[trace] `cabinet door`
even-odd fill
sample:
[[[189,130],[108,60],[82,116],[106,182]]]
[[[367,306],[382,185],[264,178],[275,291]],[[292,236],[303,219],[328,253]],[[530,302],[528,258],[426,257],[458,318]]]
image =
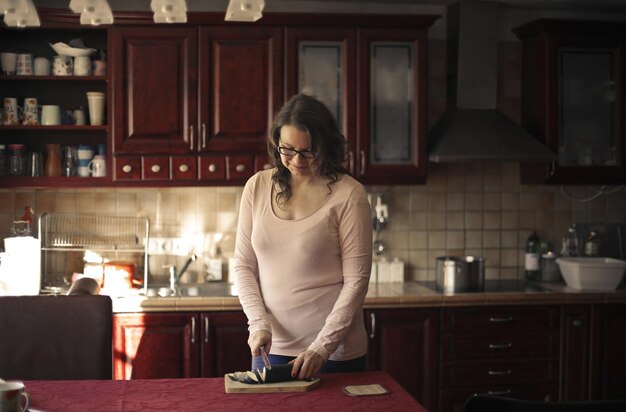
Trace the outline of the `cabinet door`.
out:
[[[247,343],[248,336],[247,319],[243,312],[214,312],[201,314],[202,339],[201,346],[201,377],[223,377],[226,373],[251,370],[251,356],[249,347]]]
[[[112,65],[114,82],[116,111],[115,116],[114,153],[134,153],[138,154],[153,153],[171,154],[192,152],[197,149],[195,127],[197,115],[197,33],[195,28],[179,27],[112,28],[113,53],[111,60],[116,62]]]
[[[299,93],[303,93],[315,96],[325,104],[334,116],[341,131],[346,139],[347,149],[347,166],[351,173],[355,174],[356,126],[356,35],[356,30],[345,29],[313,28],[287,28],[285,32],[286,39],[285,60],[285,80],[286,84],[285,101]]]
[[[423,182],[426,175],[427,147],[427,104],[426,51],[427,43],[426,30],[394,29],[358,30],[358,131],[357,175],[366,183],[387,183],[391,180],[400,183],[414,183]]]
[[[593,310],[594,328],[592,338],[592,382],[594,386],[592,398],[597,399],[621,399],[625,398],[626,375],[626,304],[615,304],[594,305]]]
[[[200,62],[200,146],[203,151],[236,151],[263,152],[266,146],[266,136],[276,111],[280,108],[282,93],[282,32],[279,28],[249,27],[201,27],[200,32],[200,44],[199,48]]]
[[[428,410],[437,410],[436,404],[438,381],[437,377],[438,359],[438,332],[437,309],[382,309],[380,310],[367,310],[365,314],[369,339],[368,366],[369,370],[382,370],[387,372],[397,381]]]
[[[589,382],[590,370],[590,343],[591,323],[589,306],[564,306],[562,310],[561,317],[562,330],[561,337],[561,357],[560,362],[561,376],[560,401],[578,401],[589,400],[590,390]]]
[[[193,314],[177,313],[138,313],[134,314],[116,314],[113,319],[114,365],[114,379],[184,378],[198,377],[199,368],[198,324],[198,316]]]

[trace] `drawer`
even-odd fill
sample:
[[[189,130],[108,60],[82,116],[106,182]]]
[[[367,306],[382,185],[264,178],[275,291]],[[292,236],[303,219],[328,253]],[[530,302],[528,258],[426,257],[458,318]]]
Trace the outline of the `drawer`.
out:
[[[196,180],[198,176],[197,175],[197,160],[195,156],[172,156],[171,161],[172,180]]]
[[[142,167],[142,175],[144,180],[169,180],[170,176],[169,160],[169,156],[144,156],[142,159],[143,164]]]
[[[525,334],[521,337],[519,333],[464,336],[445,335],[441,339],[441,354],[442,360],[447,361],[471,359],[530,358],[543,357],[541,358],[559,357],[559,335],[556,331],[544,334],[532,335]]]
[[[472,385],[503,385],[541,383],[556,383],[558,379],[558,361],[549,359],[522,359],[506,361],[490,361],[443,362],[441,366],[441,385],[445,387]]]
[[[138,156],[114,156],[114,180],[141,180],[141,158]]]
[[[475,334],[478,330],[480,334],[505,333],[527,334],[532,331],[544,331],[557,330],[559,326],[559,314],[556,307],[534,306],[505,307],[496,306],[492,307],[470,308],[442,308],[441,329],[443,334]]]
[[[439,403],[441,411],[456,411],[460,412],[464,411],[464,404],[472,395],[478,393],[499,395],[516,398],[543,401],[556,401],[558,398],[558,385],[554,384],[539,384],[537,385],[522,385],[504,386],[500,385],[490,386],[470,386],[462,388],[444,389],[440,391],[440,396]]]

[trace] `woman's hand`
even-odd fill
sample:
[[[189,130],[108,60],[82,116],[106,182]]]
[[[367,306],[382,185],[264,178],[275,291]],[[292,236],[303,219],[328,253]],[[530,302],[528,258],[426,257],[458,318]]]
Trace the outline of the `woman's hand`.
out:
[[[263,330],[259,330],[250,335],[247,342],[251,350],[252,356],[260,356],[260,352],[259,348],[264,345],[267,355],[269,353],[271,346],[272,337],[271,333]]]
[[[292,377],[297,376],[298,379],[307,379],[311,378],[317,374],[325,363],[324,359],[319,354],[312,350],[307,350],[299,354],[297,358],[290,362],[293,364],[292,371]]]

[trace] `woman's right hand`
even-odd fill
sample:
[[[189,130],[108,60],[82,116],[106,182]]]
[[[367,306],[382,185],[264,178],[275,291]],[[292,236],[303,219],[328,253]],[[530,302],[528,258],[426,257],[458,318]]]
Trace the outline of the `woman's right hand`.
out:
[[[271,333],[263,330],[259,330],[251,334],[248,339],[248,344],[251,350],[252,356],[260,356],[260,347],[264,346],[266,353],[270,352],[272,337]]]

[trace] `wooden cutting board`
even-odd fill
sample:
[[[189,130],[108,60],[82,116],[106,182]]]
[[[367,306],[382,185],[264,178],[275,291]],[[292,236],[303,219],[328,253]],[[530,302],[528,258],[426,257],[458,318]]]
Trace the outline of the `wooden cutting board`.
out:
[[[224,375],[225,387],[225,393],[274,393],[297,392],[301,392],[310,391],[321,383],[319,378],[315,378],[309,381],[300,380],[283,382],[260,384],[248,384],[231,380],[228,375]]]

